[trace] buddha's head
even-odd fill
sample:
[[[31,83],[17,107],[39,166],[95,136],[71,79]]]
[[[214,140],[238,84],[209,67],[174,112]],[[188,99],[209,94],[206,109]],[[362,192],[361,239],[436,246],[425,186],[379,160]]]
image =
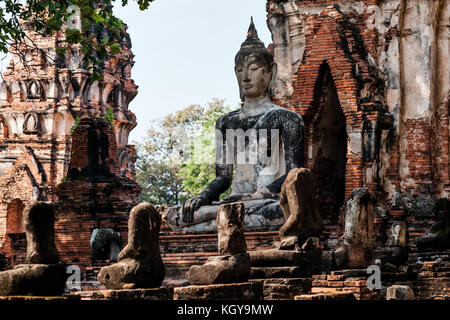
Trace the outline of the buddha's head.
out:
[[[235,69],[240,89],[241,99],[249,98],[253,99],[266,96],[267,95],[271,96],[270,87],[276,72],[276,67],[271,54],[265,47],[263,42],[259,38],[252,18],[251,23],[248,31],[247,38],[242,45],[235,58]]]

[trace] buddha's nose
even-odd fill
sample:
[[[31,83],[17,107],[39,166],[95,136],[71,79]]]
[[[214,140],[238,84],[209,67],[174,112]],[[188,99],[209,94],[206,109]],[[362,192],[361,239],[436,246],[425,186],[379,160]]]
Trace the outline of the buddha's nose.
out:
[[[245,69],[243,75],[243,81],[248,82],[250,81],[249,73],[247,69]]]

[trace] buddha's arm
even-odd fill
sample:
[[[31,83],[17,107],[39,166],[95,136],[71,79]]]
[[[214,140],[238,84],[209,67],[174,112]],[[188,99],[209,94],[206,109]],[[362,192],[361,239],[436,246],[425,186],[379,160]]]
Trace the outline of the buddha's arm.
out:
[[[209,203],[213,201],[219,200],[220,195],[226,191],[231,185],[233,169],[233,165],[228,165],[216,164],[216,178],[198,195],[207,199]]]
[[[292,114],[287,114],[287,118],[283,117],[279,117],[278,121],[280,121],[279,127],[281,132],[281,138],[284,147],[286,168],[286,174],[276,180],[266,187],[273,193],[278,193],[281,191],[281,187],[285,180],[290,170],[294,168],[298,168],[303,166],[304,151],[303,147],[304,143],[303,139],[304,137],[304,130],[303,121],[301,117],[297,115],[292,118]]]
[[[184,222],[191,222],[194,217],[194,213],[200,206],[211,204],[210,202],[219,200],[220,195],[226,191],[231,184],[233,171],[233,164],[227,164],[222,162],[226,159],[219,156],[218,150],[216,150],[216,178],[198,195],[186,201],[182,209],[182,218]],[[220,117],[216,123],[216,128],[222,132],[222,138],[226,130],[223,120],[224,117]],[[216,140],[216,146],[220,144],[225,151],[225,142],[223,138],[221,142]]]

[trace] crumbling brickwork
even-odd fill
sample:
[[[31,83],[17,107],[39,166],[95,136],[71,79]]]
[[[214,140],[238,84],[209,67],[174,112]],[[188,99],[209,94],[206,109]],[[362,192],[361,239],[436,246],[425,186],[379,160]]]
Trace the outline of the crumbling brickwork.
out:
[[[90,82],[91,73],[84,65],[79,46],[72,46],[65,55],[56,54],[55,47],[66,45],[64,32],[51,36],[43,36],[32,31],[26,23],[21,22],[30,40],[18,46],[19,52],[25,56],[28,62],[25,66],[17,53],[13,54],[9,65],[3,75],[3,80],[0,84],[0,250],[5,251],[8,259],[16,255],[15,251],[19,252],[23,233],[12,226],[17,224],[18,218],[14,208],[19,204],[24,207],[31,200],[57,201],[56,186],[67,179],[69,164],[75,155],[72,146],[72,128],[80,118],[99,118],[105,115],[111,107],[114,115],[112,134],[117,144],[115,150],[109,155],[109,159],[115,159],[115,175],[134,179],[134,164],[136,153],[133,146],[128,145],[128,134],[137,125],[135,115],[127,108],[137,93],[137,87],[131,77],[131,69],[134,63],[130,39],[125,27],[120,36],[121,54],[109,56],[103,64],[103,80]],[[74,187],[72,196],[79,194],[84,195],[83,191]],[[108,30],[98,30],[98,36],[108,34]],[[123,196],[129,195],[124,191]]]
[[[327,164],[336,170],[345,170],[345,195],[334,195],[337,202],[347,198],[354,188],[365,186],[377,198],[378,212],[386,220],[407,220],[409,229],[415,236],[423,234],[432,219],[432,209],[435,198],[449,197],[449,111],[450,79],[448,71],[450,58],[449,39],[450,3],[446,1],[416,0],[359,0],[353,1],[267,0],[268,25],[272,33],[273,42],[271,46],[278,68],[275,90],[276,99],[278,103],[301,114],[305,123],[305,154],[306,164],[316,176],[322,171],[328,172]],[[327,132],[332,136],[337,137],[336,129],[344,123],[347,144],[344,164],[337,166],[338,152],[330,152],[324,158],[318,151],[325,140],[323,136]],[[317,192],[318,199],[331,199],[320,187]],[[322,117],[329,117],[330,121],[324,121]],[[333,108],[341,110],[330,112]],[[339,118],[341,112],[345,119]]]

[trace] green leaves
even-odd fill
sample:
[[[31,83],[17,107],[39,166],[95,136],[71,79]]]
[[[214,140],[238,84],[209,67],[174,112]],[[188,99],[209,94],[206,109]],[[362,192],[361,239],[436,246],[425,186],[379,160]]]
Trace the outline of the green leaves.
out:
[[[117,0],[105,0],[101,1],[95,0],[23,0],[1,0],[0,5],[0,51],[6,53],[10,47],[10,42],[24,43],[26,36],[22,25],[18,20],[25,20],[37,32],[53,35],[64,30],[66,41],[69,45],[81,45],[81,51],[85,56],[83,60],[87,68],[92,71],[93,79],[101,79],[101,65],[108,55],[114,55],[121,52],[120,43],[124,36],[124,25],[121,19],[114,16],[112,9]],[[153,0],[135,0],[139,6],[140,10],[146,10]],[[108,36],[97,39],[91,30],[106,32]],[[61,46],[56,49],[58,54],[64,55],[69,48]],[[128,4],[128,0],[120,0],[123,7]],[[78,22],[79,29],[73,27],[74,21]]]
[[[192,105],[167,116],[153,125],[148,131],[143,143],[138,148],[138,160],[136,166],[136,179],[143,189],[140,200],[152,202],[156,204],[169,205],[184,203],[186,199],[201,192],[215,177],[215,122],[221,115],[230,111],[229,107],[224,105],[224,100],[215,99],[205,107],[197,105]],[[186,153],[190,152],[190,156]]]
[[[103,117],[109,122],[111,127],[113,127],[114,117],[114,111],[112,107],[108,108],[107,112]]]

